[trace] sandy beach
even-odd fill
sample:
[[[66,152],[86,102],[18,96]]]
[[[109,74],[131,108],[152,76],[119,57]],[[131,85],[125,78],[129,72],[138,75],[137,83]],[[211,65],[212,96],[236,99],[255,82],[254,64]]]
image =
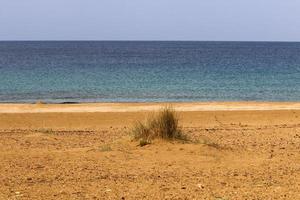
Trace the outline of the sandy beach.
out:
[[[135,121],[144,119],[150,114],[158,110],[168,103],[106,103],[84,104],[0,104],[0,199],[207,199],[211,200],[262,199],[300,199],[300,102],[294,102],[227,102],[221,103],[214,102],[210,103],[171,103],[178,112],[181,126],[186,134],[194,141],[189,143],[156,141],[149,145],[141,147],[132,138],[130,130]]]
[[[235,111],[242,110],[240,111],[250,110],[300,110],[300,102],[200,102],[178,103],[172,102],[174,103],[90,103],[58,104],[46,104],[42,103],[30,104],[0,104],[0,113],[65,113],[100,112],[142,112],[155,111],[159,110],[162,106],[166,106],[170,105],[174,107],[177,111]]]

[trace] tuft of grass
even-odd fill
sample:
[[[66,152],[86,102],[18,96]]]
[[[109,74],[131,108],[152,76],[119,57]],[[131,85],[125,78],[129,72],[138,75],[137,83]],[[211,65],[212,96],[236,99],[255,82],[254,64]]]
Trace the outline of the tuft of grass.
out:
[[[217,149],[223,149],[223,147],[216,143],[212,141],[208,138],[200,138],[202,139],[198,139],[197,142],[199,144],[203,144],[209,147],[211,147]]]
[[[139,144],[140,147],[143,147],[147,145],[151,144],[151,142],[143,139],[140,139]]]
[[[103,152],[112,151],[112,148],[108,145],[104,145],[100,147],[100,151]]]
[[[159,111],[157,114],[150,117],[143,123],[139,121],[135,123],[132,131],[135,139],[149,142],[154,139],[175,140],[184,140],[188,139],[186,138],[178,124],[179,120],[177,114],[173,108],[169,106],[167,106]]]
[[[37,129],[36,132],[38,132],[46,134],[52,134],[56,132],[52,129],[50,128],[39,128],[41,129]]]

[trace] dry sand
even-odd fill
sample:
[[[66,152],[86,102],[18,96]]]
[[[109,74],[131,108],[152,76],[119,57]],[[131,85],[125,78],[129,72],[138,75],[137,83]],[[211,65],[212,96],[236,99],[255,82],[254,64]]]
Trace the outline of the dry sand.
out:
[[[0,104],[0,199],[207,199],[211,200],[262,199],[300,199],[300,103],[277,103],[237,102],[235,103],[176,103],[172,105],[179,111],[181,122],[186,135],[199,142],[186,144],[157,141],[144,147],[139,147],[137,142],[131,140],[130,127],[134,121],[145,118],[151,111],[159,109],[162,104],[147,103],[143,104],[68,104],[64,105],[28,104]]]
[[[79,113],[86,112],[140,112],[160,110],[161,106],[167,105],[171,105],[179,111],[232,111],[243,110],[241,111],[250,110],[300,110],[300,102],[192,102],[188,103],[98,103],[66,104],[45,104],[41,103],[31,104],[0,104],[0,113],[48,113],[65,112]]]

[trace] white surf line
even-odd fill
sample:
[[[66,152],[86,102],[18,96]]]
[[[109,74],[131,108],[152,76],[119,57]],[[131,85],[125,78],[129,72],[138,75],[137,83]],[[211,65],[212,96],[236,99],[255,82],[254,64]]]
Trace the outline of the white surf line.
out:
[[[287,102],[280,103],[266,102],[239,102],[217,103],[212,103],[102,103],[80,104],[0,104],[0,113],[78,113],[85,112],[89,113],[96,112],[137,112],[156,111],[161,109],[165,105],[172,105],[175,110],[180,111],[254,111],[283,110],[300,110],[300,102],[295,102],[291,103]]]

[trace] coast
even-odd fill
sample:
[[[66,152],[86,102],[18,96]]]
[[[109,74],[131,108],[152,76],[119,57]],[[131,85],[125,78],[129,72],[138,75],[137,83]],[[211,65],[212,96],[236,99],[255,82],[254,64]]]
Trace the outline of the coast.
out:
[[[165,103],[74,103],[52,104],[39,103],[33,104],[26,104],[0,103],[0,113],[66,113],[95,112],[138,112],[157,111],[161,108],[165,106],[171,106],[178,111],[230,111],[263,110],[300,110],[300,102],[185,102],[181,103],[173,102],[167,102]]]
[[[197,102],[193,103],[115,103],[49,104],[0,104],[0,199],[76,199],[81,198],[94,199],[180,199],[300,199],[300,179],[300,102]],[[165,105],[172,105],[178,113],[183,131],[197,142],[185,143],[157,141],[144,147],[140,147],[137,142],[132,140],[130,131],[134,122],[142,120]]]

